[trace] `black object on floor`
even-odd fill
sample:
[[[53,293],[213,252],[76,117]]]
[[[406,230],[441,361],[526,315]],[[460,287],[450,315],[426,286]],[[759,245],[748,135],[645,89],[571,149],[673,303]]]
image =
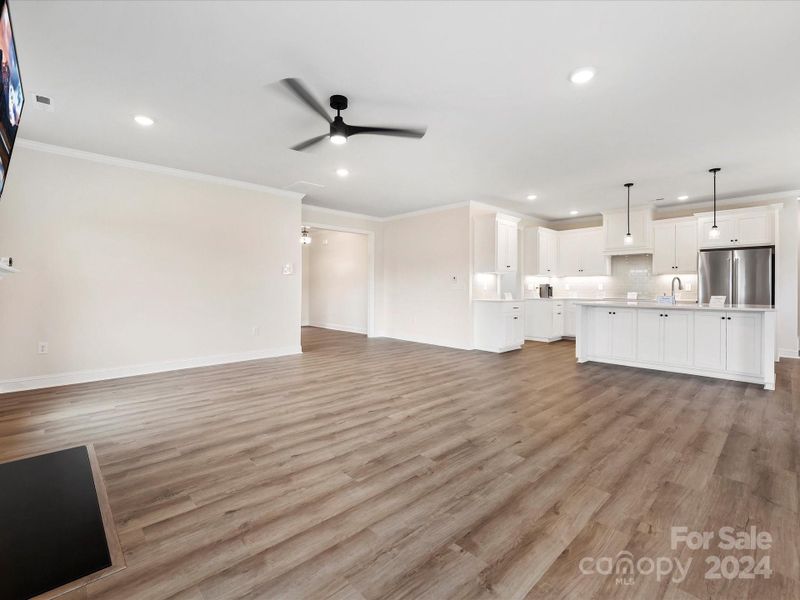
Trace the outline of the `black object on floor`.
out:
[[[111,561],[87,448],[79,447],[0,464],[0,593],[2,600],[27,599],[111,566]]]

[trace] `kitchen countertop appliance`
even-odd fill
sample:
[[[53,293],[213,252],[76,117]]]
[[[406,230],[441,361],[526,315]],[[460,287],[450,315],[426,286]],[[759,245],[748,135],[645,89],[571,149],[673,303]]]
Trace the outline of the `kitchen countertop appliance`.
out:
[[[553,294],[553,289],[552,285],[546,284],[541,284],[537,287],[539,287],[539,298],[552,298]]]
[[[698,256],[698,299],[701,304],[709,303],[711,296],[726,296],[726,304],[735,306],[740,304],[774,306],[775,287],[774,282],[774,258],[775,252],[773,246],[700,250]]]

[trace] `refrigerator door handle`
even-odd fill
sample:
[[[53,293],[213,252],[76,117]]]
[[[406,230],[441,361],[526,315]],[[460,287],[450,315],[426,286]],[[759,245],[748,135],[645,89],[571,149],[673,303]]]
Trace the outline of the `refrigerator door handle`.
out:
[[[728,283],[729,287],[729,292],[728,303],[732,306],[734,302],[733,294],[735,289],[733,284],[734,274],[734,270],[735,266],[732,254],[728,256],[729,270],[730,275]]]
[[[731,271],[731,295],[730,302],[731,306],[738,304],[738,276],[739,260],[734,253],[733,260],[733,267]],[[737,298],[734,298],[734,293],[736,293]]]

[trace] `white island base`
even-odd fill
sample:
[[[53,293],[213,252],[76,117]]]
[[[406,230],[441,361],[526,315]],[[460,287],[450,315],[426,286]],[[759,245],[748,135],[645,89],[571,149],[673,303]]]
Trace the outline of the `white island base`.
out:
[[[775,342],[776,328],[774,307],[742,306],[714,308],[694,303],[661,305],[651,302],[624,302],[578,302],[576,324],[576,355],[579,363],[591,361],[762,384],[766,390],[775,390]]]

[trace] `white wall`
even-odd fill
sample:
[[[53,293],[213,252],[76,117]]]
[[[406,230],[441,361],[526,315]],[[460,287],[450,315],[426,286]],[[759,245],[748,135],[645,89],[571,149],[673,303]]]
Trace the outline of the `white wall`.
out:
[[[303,279],[308,282],[303,289],[303,304],[307,306],[307,324],[314,326],[365,334],[367,329],[368,261],[367,235],[362,234],[340,232],[314,228],[311,232],[312,243],[303,249]]]
[[[468,283],[470,275],[470,208],[466,204],[460,207],[387,220],[383,229],[384,296],[386,336],[460,348],[472,348],[470,292]]]
[[[300,348],[300,196],[235,187],[161,172],[112,164],[17,146],[0,207],[0,255],[11,255],[22,272],[2,279],[0,288],[0,390],[17,389],[298,352]],[[297,274],[286,276],[280,272],[284,263],[293,263]],[[49,342],[49,354],[36,354],[38,341]]]

